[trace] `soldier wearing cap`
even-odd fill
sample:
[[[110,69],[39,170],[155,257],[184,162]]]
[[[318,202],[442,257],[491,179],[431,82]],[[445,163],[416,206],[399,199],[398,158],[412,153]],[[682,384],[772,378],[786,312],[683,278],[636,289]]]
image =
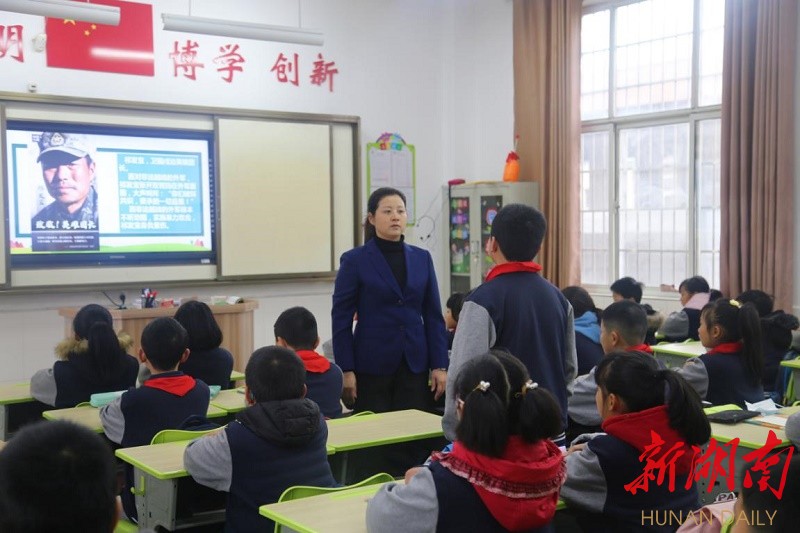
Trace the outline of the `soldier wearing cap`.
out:
[[[90,155],[92,151],[84,135],[69,133],[45,132],[40,135],[39,143],[40,152],[37,162],[41,163],[44,180],[48,191],[55,201],[40,210],[32,219],[32,230],[85,229],[98,230],[97,195],[94,185],[95,163]]]

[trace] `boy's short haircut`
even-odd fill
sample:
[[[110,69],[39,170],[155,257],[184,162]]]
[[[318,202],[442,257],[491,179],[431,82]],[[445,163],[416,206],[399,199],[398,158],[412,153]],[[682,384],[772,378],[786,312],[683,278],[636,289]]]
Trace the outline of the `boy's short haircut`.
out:
[[[615,281],[610,287],[611,291],[620,295],[625,299],[632,299],[637,303],[641,303],[643,290],[642,289],[642,284],[631,277],[624,277]]]
[[[313,350],[319,337],[318,334],[317,322],[314,316],[308,309],[299,306],[290,308],[281,313],[274,324],[274,336],[283,338],[292,348],[300,350]]]
[[[118,490],[115,460],[108,444],[98,435],[86,428],[67,421],[43,421],[26,426],[20,430],[0,453],[0,531],[7,533],[31,533],[70,532],[107,533],[113,530],[117,515],[116,496]]]
[[[172,318],[166,317],[153,319],[144,329],[141,338],[141,346],[147,358],[156,370],[163,371],[173,370],[178,365],[183,354],[188,347],[188,334],[181,324]]]
[[[616,331],[624,342],[629,346],[635,346],[644,343],[648,328],[646,312],[642,308],[640,304],[630,300],[623,300],[613,303],[607,307],[603,311],[601,315],[601,323],[607,332]]]
[[[251,356],[245,370],[245,382],[255,402],[260,402],[299,399],[303,397],[306,374],[305,366],[300,358],[290,349],[277,346],[268,346],[257,349]]]
[[[760,317],[764,317],[773,312],[774,300],[770,295],[763,291],[756,289],[743,291],[738,297],[737,295],[736,300],[743,304],[748,302],[753,304],[756,308]]]
[[[710,292],[710,287],[706,279],[701,276],[693,276],[682,281],[679,286],[679,290],[684,289],[688,292],[692,294],[701,293],[706,293]]]
[[[509,261],[532,261],[539,251],[547,226],[546,220],[543,214],[535,208],[521,204],[508,204],[499,210],[492,223],[491,236],[495,238],[499,247],[505,258]]]
[[[457,322],[459,318],[460,312],[462,308],[465,297],[465,293],[455,292],[448,299],[446,303],[446,308],[450,309],[453,319]]]

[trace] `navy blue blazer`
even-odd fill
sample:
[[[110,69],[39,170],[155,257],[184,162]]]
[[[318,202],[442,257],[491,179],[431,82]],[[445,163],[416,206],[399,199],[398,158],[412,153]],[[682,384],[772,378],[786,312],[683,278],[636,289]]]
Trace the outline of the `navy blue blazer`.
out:
[[[430,252],[404,243],[407,277],[406,287],[400,287],[387,262],[373,239],[363,245],[342,254],[334,288],[332,312],[333,348],[336,363],[344,372],[351,371],[373,375],[391,375],[398,369],[404,359],[413,373],[421,373],[430,369],[447,368],[447,335],[441,308],[436,277]],[[358,322],[353,332],[353,315],[358,312]]]

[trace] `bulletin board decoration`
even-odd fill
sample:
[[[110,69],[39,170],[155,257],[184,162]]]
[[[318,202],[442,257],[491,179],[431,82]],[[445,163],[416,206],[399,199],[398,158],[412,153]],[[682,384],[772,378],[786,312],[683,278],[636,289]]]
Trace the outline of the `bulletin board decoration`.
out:
[[[415,147],[407,143],[398,133],[382,133],[373,143],[367,143],[367,189],[369,194],[380,187],[392,187],[401,191],[406,197],[406,204],[408,216],[407,226],[415,225],[416,219],[416,192]]]

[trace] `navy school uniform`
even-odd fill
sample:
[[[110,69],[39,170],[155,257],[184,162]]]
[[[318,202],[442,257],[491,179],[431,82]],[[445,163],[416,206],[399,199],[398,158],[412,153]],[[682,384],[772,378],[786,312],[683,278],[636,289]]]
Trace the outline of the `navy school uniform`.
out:
[[[230,376],[233,369],[234,360],[232,355],[228,350],[218,347],[206,350],[191,351],[187,361],[179,365],[178,369],[186,374],[202,381],[209,385],[215,385],[220,386],[222,390],[230,388]]]
[[[742,343],[723,343],[711,349],[705,354],[688,360],[678,371],[695,389],[702,398],[714,405],[735,404],[746,409],[745,402],[755,403],[764,399],[764,393],[762,385],[759,379],[749,373],[741,357]]]

